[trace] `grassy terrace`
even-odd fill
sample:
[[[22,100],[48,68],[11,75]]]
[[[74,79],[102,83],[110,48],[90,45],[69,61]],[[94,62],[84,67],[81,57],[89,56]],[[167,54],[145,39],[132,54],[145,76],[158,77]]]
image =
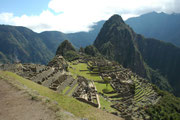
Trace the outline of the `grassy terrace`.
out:
[[[62,91],[62,93],[63,95],[72,87],[68,86]]]
[[[48,97],[49,98],[54,101],[57,101],[59,106],[63,109],[74,114],[76,116],[82,118],[86,118],[90,120],[108,120],[112,119],[115,120],[119,120],[120,118],[113,115],[107,113],[91,106],[82,102],[79,101],[71,97],[65,96],[62,94],[60,94],[48,88],[35,83],[29,80],[23,78],[11,72],[8,72],[0,71],[0,77],[4,79],[5,80],[14,81],[19,83],[31,89],[36,91],[42,96]]]
[[[134,78],[135,86],[135,91],[134,100],[137,102],[146,101],[146,96],[151,95],[149,94],[153,94],[154,91],[153,91],[151,86],[149,85],[148,85],[145,87],[144,87],[141,85],[140,84],[138,80],[136,79],[138,78]]]
[[[78,63],[77,65],[73,65],[73,63],[69,63],[71,67],[70,66],[68,70],[72,73],[75,78],[77,75],[82,76],[90,80],[93,80],[97,89],[98,92],[101,93],[105,94],[107,96],[112,96],[117,95],[116,93],[110,94],[103,93],[103,89],[105,89],[106,87],[106,85],[101,77],[97,74],[90,74],[93,73],[86,68],[88,67],[87,64],[83,63]],[[102,97],[100,97],[100,102],[102,110],[104,108],[110,112],[112,112],[117,111],[109,106],[113,105],[112,104],[112,103],[107,101]],[[113,89],[109,84],[107,88],[110,91],[113,91]]]
[[[91,80],[98,81],[103,81],[101,77],[100,76],[95,74],[93,76],[91,73],[87,68],[87,64],[83,63],[80,63],[76,65],[72,65],[74,64],[72,63],[69,64],[73,67],[71,68],[69,68],[69,70],[72,74],[76,76],[77,75],[79,75]]]

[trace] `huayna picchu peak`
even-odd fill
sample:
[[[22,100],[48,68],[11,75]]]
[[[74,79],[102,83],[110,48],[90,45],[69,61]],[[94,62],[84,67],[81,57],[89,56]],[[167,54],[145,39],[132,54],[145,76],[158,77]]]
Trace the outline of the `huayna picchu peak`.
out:
[[[122,24],[120,23],[124,24],[124,22],[121,16],[117,14],[113,14],[115,15],[111,16],[107,22],[113,23],[116,24]]]
[[[137,34],[127,25],[123,22],[122,21],[121,17],[117,15],[113,15],[108,21],[106,21],[96,39],[94,42],[94,46],[98,49],[100,53],[110,60],[114,60],[118,62],[124,66],[125,68],[129,68],[134,72],[143,77],[147,79],[158,86],[162,89],[167,90],[171,92],[173,91],[174,94],[179,96],[179,88],[173,83],[179,83],[179,79],[178,72],[172,72],[172,70],[174,70],[179,71],[180,65],[176,62],[174,61],[179,61],[180,59],[179,57],[175,57],[174,55],[179,56],[179,53],[180,49],[168,43],[165,43],[158,40],[152,39],[147,39],[145,38],[141,35]],[[168,55],[168,57],[164,55],[167,53],[162,51],[167,51]],[[164,62],[163,58],[167,58]],[[173,50],[176,49],[176,52]],[[165,63],[167,60],[166,64]],[[173,68],[171,67],[174,66]]]
[[[98,49],[101,54],[105,56],[109,59],[117,61],[125,67],[128,68],[130,68],[135,72],[140,75],[144,77],[146,77],[146,73],[145,66],[140,53],[137,48],[135,44],[134,45],[135,41],[136,35],[130,27],[123,22],[122,18],[118,15],[114,15],[107,21],[106,21],[96,39],[94,42],[94,46]]]

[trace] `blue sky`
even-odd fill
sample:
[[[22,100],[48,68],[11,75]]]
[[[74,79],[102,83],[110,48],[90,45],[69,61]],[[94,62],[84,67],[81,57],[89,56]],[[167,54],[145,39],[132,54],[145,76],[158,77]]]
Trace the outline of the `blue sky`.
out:
[[[5,24],[17,26],[22,26],[27,27],[31,29],[36,32],[49,31],[59,31],[63,32],[68,33],[83,31],[89,31],[91,26],[97,22],[101,20],[106,20],[114,14],[120,14],[124,20],[129,19],[127,18],[138,16],[152,11],[169,13],[180,13],[180,0],[0,0],[0,24]]]
[[[14,13],[15,16],[20,16],[24,14],[29,15],[38,15],[44,10],[48,9],[48,3],[51,1],[49,0],[0,0],[0,13],[4,12],[13,13]]]

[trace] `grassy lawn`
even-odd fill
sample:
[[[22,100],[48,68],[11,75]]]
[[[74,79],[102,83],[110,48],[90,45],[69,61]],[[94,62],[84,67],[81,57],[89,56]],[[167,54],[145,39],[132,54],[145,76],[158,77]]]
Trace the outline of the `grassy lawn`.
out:
[[[97,81],[102,81],[102,78],[98,75],[89,74],[92,72],[88,71],[88,69],[87,68],[87,64],[83,63],[80,63],[76,65],[73,65],[71,62],[70,64],[72,68],[68,67],[70,68],[68,69],[72,74],[82,76],[90,80]],[[87,71],[79,71],[81,70],[87,70]]]
[[[75,89],[78,85],[77,83],[71,90],[68,94],[68,95],[72,95]]]
[[[26,86],[31,89],[36,91],[42,96],[48,97],[49,98],[54,101],[57,101],[59,106],[63,109],[72,113],[76,116],[83,118],[86,118],[90,120],[107,120],[111,119],[116,120],[120,119],[120,118],[113,115],[107,113],[91,106],[87,104],[81,102],[71,97],[65,96],[63,94],[57,93],[58,92],[52,90],[48,88],[35,83],[29,80],[23,78],[11,72],[8,72],[0,71],[0,77],[6,80],[16,81]]]
[[[103,93],[103,88],[104,89],[106,89],[106,84],[104,83],[94,82],[98,92]],[[108,85],[107,89],[110,91],[114,91],[112,87],[109,85]],[[105,94],[104,92],[104,94],[108,96],[113,94]]]
[[[101,96],[99,96],[99,98],[101,102],[101,109],[105,109],[104,108],[109,112],[118,112],[116,110],[111,107],[112,103],[107,101]]]
[[[62,92],[62,94],[63,94],[67,93],[65,92],[69,90],[67,89],[70,89],[70,86],[67,86]]]

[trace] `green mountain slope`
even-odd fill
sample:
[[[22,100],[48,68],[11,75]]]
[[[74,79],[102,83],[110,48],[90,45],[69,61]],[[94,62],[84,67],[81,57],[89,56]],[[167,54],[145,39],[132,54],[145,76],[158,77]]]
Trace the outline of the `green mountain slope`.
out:
[[[138,46],[138,48],[145,61],[151,68],[159,70],[165,77],[166,75],[168,79],[170,84],[172,85],[175,90],[176,95],[180,96],[180,87],[179,89],[180,82],[180,78],[179,74],[180,70],[180,62],[179,64],[180,58],[180,49],[171,44],[160,41],[153,39],[146,39],[141,36],[138,36],[136,40],[136,42]]]
[[[39,34],[39,35],[42,40],[49,50],[50,50],[54,55],[57,49],[59,44],[66,39],[67,39],[66,35],[64,33],[56,31],[46,31]]]
[[[52,57],[53,54],[48,50],[46,46],[38,36],[37,33],[35,33],[29,29],[23,27],[19,27],[7,26],[1,25],[0,28],[0,52],[4,54],[4,59],[5,57],[11,62],[18,62],[16,61],[27,62],[40,63],[44,64],[48,62]],[[4,62],[6,62],[5,60]]]

